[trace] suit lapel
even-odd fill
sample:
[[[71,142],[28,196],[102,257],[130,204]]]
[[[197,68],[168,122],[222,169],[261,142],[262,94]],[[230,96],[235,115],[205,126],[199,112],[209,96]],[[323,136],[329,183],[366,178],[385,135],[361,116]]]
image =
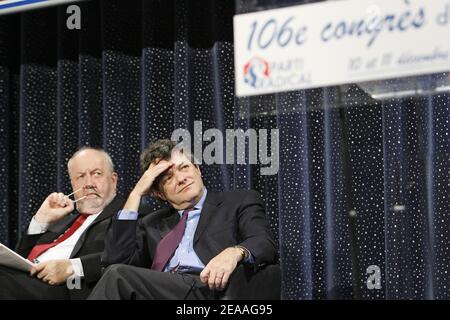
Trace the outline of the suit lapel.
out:
[[[200,218],[194,237],[193,244],[195,245],[198,241],[202,235],[209,223],[212,218],[217,212],[218,207],[223,201],[222,197],[219,194],[208,191],[201,213]]]
[[[120,197],[116,196],[109,205],[105,207],[105,208],[102,212],[89,226],[83,233],[80,238],[77,242],[71,254],[71,258],[73,258],[79,251],[83,245],[86,239],[89,230],[102,221],[107,219],[114,215],[122,208],[124,201]]]
[[[208,192],[204,203],[202,209],[199,222],[194,236],[193,244],[195,244],[200,238],[209,223],[210,220],[217,211],[217,208],[223,201],[219,194],[212,192]],[[176,226],[180,219],[178,211],[172,208],[168,213],[166,218],[163,218],[159,227],[157,228],[159,231],[162,239]]]
[[[178,211],[173,208],[172,208],[168,210],[167,217],[166,217],[161,220],[161,225],[157,228],[159,231],[162,240],[178,223],[180,220],[180,216],[178,212]]]
[[[47,232],[41,237],[40,237],[38,242],[36,243],[38,244],[47,243],[51,243],[61,235],[71,226],[78,216],[78,212],[74,211],[72,213],[65,217],[60,221],[50,225]]]

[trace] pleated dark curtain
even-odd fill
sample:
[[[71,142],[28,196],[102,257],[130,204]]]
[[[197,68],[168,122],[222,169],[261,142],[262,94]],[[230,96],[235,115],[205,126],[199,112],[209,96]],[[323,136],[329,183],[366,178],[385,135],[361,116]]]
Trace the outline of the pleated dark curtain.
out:
[[[203,165],[202,170],[207,187],[211,190],[253,188],[260,191],[266,204],[267,214],[279,245],[283,299],[363,298],[368,299],[450,299],[450,254],[449,179],[449,146],[448,129],[450,94],[445,94],[379,101],[359,99],[362,93],[356,86],[326,88],[239,99],[234,97],[233,42],[232,17],[235,12],[235,3],[226,0],[120,1],[82,1],[82,29],[78,31],[67,30],[65,7],[0,17],[0,242],[13,246],[46,195],[56,190],[69,193],[70,187],[65,167],[69,156],[81,145],[100,145],[111,153],[120,177],[119,190],[125,197],[139,177],[138,160],[140,151],[153,139],[171,136],[174,129],[184,128],[193,133],[194,121],[202,121],[202,129],[279,129],[280,170],[276,175],[261,175],[259,165]],[[366,271],[371,265],[380,268],[381,289],[371,288],[366,283],[372,273]],[[244,12],[255,3],[236,0],[236,12]],[[273,1],[261,4],[275,5]]]
[[[276,94],[266,96],[241,99],[238,103],[250,106],[256,119],[268,114],[275,114],[271,117],[264,116],[266,123],[270,117],[280,129],[280,171],[277,177],[276,193],[281,262],[283,273],[283,291],[285,299],[344,299],[350,297],[364,299],[450,299],[450,293],[450,204],[449,200],[450,146],[449,134],[450,98],[448,90],[439,94],[413,95],[404,98],[374,99],[357,84],[337,87]],[[318,0],[258,0],[254,1],[236,0],[236,14],[289,5],[313,3]],[[421,81],[432,88],[434,78],[425,76],[414,81]],[[386,80],[384,86],[394,92],[395,83]],[[435,76],[450,82],[450,72]],[[380,286],[374,281],[379,274]]]
[[[138,161],[140,152],[149,142],[157,138],[170,137],[174,128],[189,128],[196,118],[214,127],[216,121],[226,121],[228,126],[234,126],[232,21],[233,5],[227,1],[89,1],[80,3],[82,30],[69,30],[66,26],[66,6],[0,17],[0,67],[1,145],[2,159],[1,194],[2,208],[0,241],[14,245],[18,236],[18,231],[27,226],[30,217],[48,193],[54,190],[68,192],[70,187],[66,167],[67,160],[80,145],[102,146],[111,153],[120,177],[119,184],[120,193],[126,195],[139,177]],[[210,188],[222,189],[223,179],[218,168],[205,168]]]

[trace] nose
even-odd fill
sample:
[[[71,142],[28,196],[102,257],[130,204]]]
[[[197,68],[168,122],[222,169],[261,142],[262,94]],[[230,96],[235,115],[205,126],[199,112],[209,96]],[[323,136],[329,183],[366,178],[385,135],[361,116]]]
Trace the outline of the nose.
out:
[[[84,189],[88,189],[95,188],[94,182],[92,177],[90,177],[92,176],[88,174],[85,176],[84,183]]]
[[[176,172],[174,174],[178,185],[182,185],[186,180],[185,176],[182,173]]]

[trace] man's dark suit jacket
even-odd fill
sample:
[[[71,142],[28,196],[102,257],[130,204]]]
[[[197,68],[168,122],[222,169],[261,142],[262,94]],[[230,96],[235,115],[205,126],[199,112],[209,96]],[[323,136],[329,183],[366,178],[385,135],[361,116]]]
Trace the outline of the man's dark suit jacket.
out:
[[[193,247],[200,260],[206,265],[213,258],[226,248],[237,245],[242,245],[250,251],[255,259],[255,270],[267,264],[275,261],[276,255],[275,243],[272,236],[268,222],[265,217],[264,206],[259,194],[255,191],[247,190],[238,190],[218,193],[208,192],[202,210],[199,222],[195,233]],[[147,215],[139,221],[114,219],[108,232],[103,259],[104,266],[120,263],[150,268],[158,242],[179,222],[180,218],[178,211],[172,208],[166,208]]]
[[[69,290],[72,299],[85,299],[101,276],[101,256],[104,249],[104,243],[107,229],[111,221],[111,217],[115,215],[123,206],[124,200],[117,196],[111,202],[83,233],[72,251],[70,258],[80,258],[83,266],[84,278],[82,282],[82,288]],[[51,224],[46,232],[42,234],[30,235],[25,231],[15,250],[21,255],[26,258],[32,249],[36,244],[49,243],[56,239],[67,230],[78,216],[78,212],[75,211],[70,214],[59,221]]]

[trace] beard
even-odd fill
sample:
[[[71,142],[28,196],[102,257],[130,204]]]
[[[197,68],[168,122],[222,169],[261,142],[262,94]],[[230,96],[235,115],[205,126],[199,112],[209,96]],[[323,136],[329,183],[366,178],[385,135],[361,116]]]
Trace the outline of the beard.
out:
[[[77,203],[77,209],[80,213],[89,214],[95,214],[99,212],[104,209],[104,207],[112,200],[111,196],[110,199],[106,199],[102,196],[100,195],[96,195],[96,196],[92,198],[88,198],[81,200]]]

